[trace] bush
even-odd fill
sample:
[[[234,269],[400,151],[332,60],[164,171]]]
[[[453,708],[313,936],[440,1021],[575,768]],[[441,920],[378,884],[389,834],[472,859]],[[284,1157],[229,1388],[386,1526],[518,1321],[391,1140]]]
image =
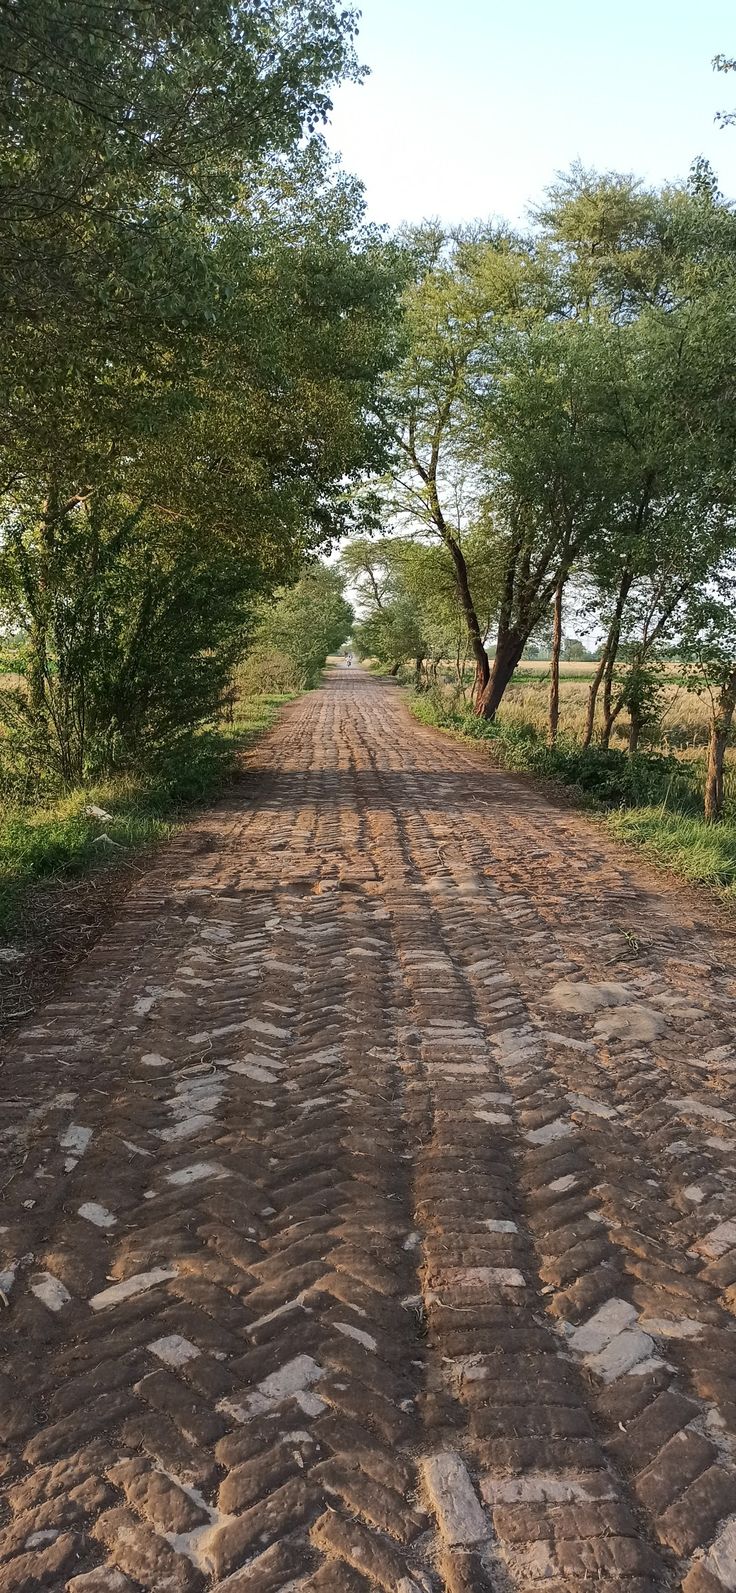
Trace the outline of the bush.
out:
[[[296,661],[288,654],[278,649],[266,646],[257,646],[236,669],[234,677],[234,689],[239,695],[249,696],[264,693],[282,693],[287,694],[298,691],[300,687],[300,672]]]
[[[495,753],[504,766],[520,772],[529,772],[574,788],[585,798],[602,806],[627,808],[662,805],[697,815],[702,809],[702,797],[695,769],[671,756],[642,753],[632,757],[617,749],[606,749],[592,745],[586,748],[572,738],[560,737],[552,748],[534,726],[523,724],[505,724],[501,721],[489,722],[473,714],[446,706],[440,693],[431,692],[415,699],[411,710],[421,722],[443,726],[467,737],[492,743]]]

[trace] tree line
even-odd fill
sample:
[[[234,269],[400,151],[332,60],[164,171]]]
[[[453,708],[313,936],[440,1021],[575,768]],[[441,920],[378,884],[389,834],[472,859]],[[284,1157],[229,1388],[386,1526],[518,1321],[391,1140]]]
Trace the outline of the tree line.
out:
[[[384,386],[384,414],[392,435],[392,464],[380,483],[383,535],[377,543],[358,539],[345,555],[346,568],[363,594],[364,617],[358,644],[388,662],[437,656],[437,643],[459,670],[468,651],[473,659],[475,711],[493,720],[527,645],[543,625],[552,628],[549,740],[558,735],[563,603],[572,590],[586,620],[604,639],[590,684],[584,746],[596,737],[606,748],[619,715],[630,716],[630,751],[636,751],[657,689],[657,669],[671,647],[711,698],[711,731],[705,803],[711,819],[722,809],[724,755],[736,703],[736,633],[734,629],[736,288],[736,215],[704,162],[697,162],[688,182],[651,191],[633,178],[574,170],[550,190],[527,235],[494,225],[449,231],[431,225],[405,232],[401,244],[411,272],[404,294],[404,347]]]
[[[154,6],[99,0],[28,0],[0,9],[0,259],[4,288],[0,317],[0,382],[5,420],[0,445],[0,607],[22,689],[0,693],[4,756],[72,783],[156,757],[216,710],[273,594],[298,578],[317,552],[360,519],[344,485],[385,460],[378,400],[379,381],[394,359],[399,313],[395,249],[364,222],[362,191],[330,158],[320,132],[336,82],[361,75],[355,52],[355,12],[331,0],[164,0]]]

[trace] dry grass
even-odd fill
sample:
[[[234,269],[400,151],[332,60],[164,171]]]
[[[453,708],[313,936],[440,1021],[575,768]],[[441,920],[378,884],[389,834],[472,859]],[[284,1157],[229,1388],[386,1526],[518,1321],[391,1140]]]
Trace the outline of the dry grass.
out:
[[[705,749],[708,739],[708,701],[687,689],[675,680],[663,688],[660,721],[643,743],[659,750],[678,753]],[[499,715],[506,723],[531,724],[543,734],[546,727],[549,683],[549,667],[545,665],[546,675],[540,669],[538,681],[519,681],[508,686]],[[560,731],[581,739],[584,730],[589,686],[585,680],[565,678],[564,672],[561,679],[560,704]],[[628,718],[624,711],[614,726],[612,745],[625,748],[628,738]],[[594,666],[570,665],[562,668],[567,674],[584,669],[593,672]]]

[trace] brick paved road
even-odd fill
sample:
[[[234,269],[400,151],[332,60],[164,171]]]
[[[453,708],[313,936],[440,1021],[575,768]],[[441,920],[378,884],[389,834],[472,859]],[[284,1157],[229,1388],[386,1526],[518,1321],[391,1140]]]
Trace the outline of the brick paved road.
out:
[[[551,806],[474,753],[411,724],[393,688],[345,672],[295,706],[255,755],[249,781],[167,850],[61,999],[40,1012],[5,1062],[2,1330],[0,1589],[265,1593],[471,1593],[472,1589],[714,1593],[736,1587],[736,1226],[733,942],[708,932],[687,895],[634,868],[577,815]]]

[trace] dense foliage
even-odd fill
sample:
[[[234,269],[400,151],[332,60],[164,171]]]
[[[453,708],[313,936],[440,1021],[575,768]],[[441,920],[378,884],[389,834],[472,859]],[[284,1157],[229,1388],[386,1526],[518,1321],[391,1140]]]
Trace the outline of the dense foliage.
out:
[[[15,765],[53,771],[66,784],[159,757],[221,703],[268,594],[299,575],[305,559],[360,519],[346,484],[384,457],[376,385],[392,358],[396,332],[397,253],[363,223],[361,190],[333,167],[316,132],[338,78],[355,73],[354,14],[328,0],[196,1],[109,8],[92,0],[29,0],[0,14],[2,152],[0,156],[0,260],[7,289],[0,315],[0,383],[6,420],[0,452],[0,601],[21,687],[2,694],[6,753]]]

